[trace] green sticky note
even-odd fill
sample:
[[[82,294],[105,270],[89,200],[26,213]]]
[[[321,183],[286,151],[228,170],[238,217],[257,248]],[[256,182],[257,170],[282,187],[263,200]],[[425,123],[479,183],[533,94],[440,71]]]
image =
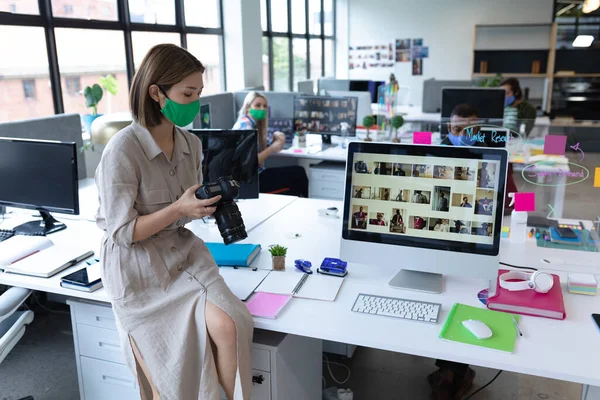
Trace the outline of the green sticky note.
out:
[[[514,351],[517,333],[512,319],[513,315],[518,323],[519,316],[513,314],[491,310],[479,307],[474,307],[458,303],[456,303],[453,307],[440,334],[440,338],[446,340],[484,347],[488,348],[512,353]],[[484,322],[491,330],[493,334],[491,338],[487,339],[478,339],[462,325],[462,321],[470,319],[477,320]]]

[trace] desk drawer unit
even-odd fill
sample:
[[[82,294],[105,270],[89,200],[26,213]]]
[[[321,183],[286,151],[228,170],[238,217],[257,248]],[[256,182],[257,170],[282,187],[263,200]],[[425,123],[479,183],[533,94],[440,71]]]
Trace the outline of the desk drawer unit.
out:
[[[125,363],[125,359],[121,349],[114,315],[109,305],[72,299],[67,302],[71,308],[71,312],[80,394],[82,400],[136,400],[140,399],[138,385]],[[321,397],[322,344],[319,340],[255,329],[254,342],[251,350],[253,383],[252,392],[252,400],[313,400]],[[220,398],[225,399],[223,391]]]

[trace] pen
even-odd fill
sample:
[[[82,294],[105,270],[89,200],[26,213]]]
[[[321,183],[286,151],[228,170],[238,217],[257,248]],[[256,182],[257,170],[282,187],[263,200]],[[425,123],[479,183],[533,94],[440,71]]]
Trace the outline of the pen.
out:
[[[514,316],[511,316],[512,320],[514,324],[518,334],[519,334],[519,336],[523,337],[523,333],[522,333]]]
[[[303,276],[296,286],[292,292],[292,295],[295,295],[301,288],[304,284],[307,278],[308,278],[308,274],[303,274]]]

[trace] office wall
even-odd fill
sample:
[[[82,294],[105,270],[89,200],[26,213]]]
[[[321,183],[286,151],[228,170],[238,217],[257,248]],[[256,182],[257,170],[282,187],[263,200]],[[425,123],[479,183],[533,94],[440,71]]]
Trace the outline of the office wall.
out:
[[[348,4],[348,42],[349,46],[389,43],[396,39],[423,38],[424,46],[429,46],[429,58],[423,60],[423,76],[412,76],[412,63],[396,63],[394,68],[359,70],[348,71],[348,76],[352,79],[387,80],[392,71],[401,85],[410,87],[409,103],[420,105],[422,98],[422,81],[428,78],[470,80],[472,71],[474,24],[552,23],[553,0],[432,0],[410,1],[388,0],[346,0]],[[338,59],[338,72],[343,67],[347,68],[347,57]],[[538,82],[532,82],[537,86],[542,84],[541,78]],[[534,92],[541,92],[541,86],[535,88]],[[337,55],[341,55],[340,48]]]

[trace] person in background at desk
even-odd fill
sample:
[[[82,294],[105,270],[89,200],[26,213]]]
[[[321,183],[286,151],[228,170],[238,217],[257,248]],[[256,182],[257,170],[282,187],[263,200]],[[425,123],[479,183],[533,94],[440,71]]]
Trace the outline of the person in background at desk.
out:
[[[303,167],[293,166],[270,168],[264,168],[264,162],[271,154],[281,152],[286,141],[285,134],[278,131],[273,134],[273,138],[268,138],[268,103],[266,97],[257,92],[253,91],[248,93],[240,110],[238,119],[232,129],[237,130],[258,130],[259,152],[258,156],[259,168],[259,184],[261,193],[273,193],[290,195],[308,198],[308,178]]]
[[[515,78],[507,78],[499,84],[506,91],[505,103],[504,126],[519,133],[521,124],[525,124],[525,137],[527,137],[531,131],[534,125],[537,112],[536,111],[535,107],[525,100],[523,98],[523,93],[520,86],[519,80]]]
[[[247,308],[231,291],[219,273],[218,267],[203,241],[183,226],[190,221],[213,214],[220,195],[206,200],[197,200],[195,193],[202,183],[202,152],[200,139],[179,127],[189,125],[200,111],[199,97],[204,86],[202,75],[205,69],[201,62],[183,48],[170,44],[162,44],[151,48],[137,69],[131,85],[129,103],[134,122],[112,137],[104,150],[95,176],[99,194],[99,207],[96,218],[97,226],[105,232],[101,244],[102,282],[115,314],[122,349],[132,374],[138,378],[141,398],[154,400],[195,399],[219,399],[219,382],[230,400],[250,399],[252,389],[251,350],[254,324]]]

